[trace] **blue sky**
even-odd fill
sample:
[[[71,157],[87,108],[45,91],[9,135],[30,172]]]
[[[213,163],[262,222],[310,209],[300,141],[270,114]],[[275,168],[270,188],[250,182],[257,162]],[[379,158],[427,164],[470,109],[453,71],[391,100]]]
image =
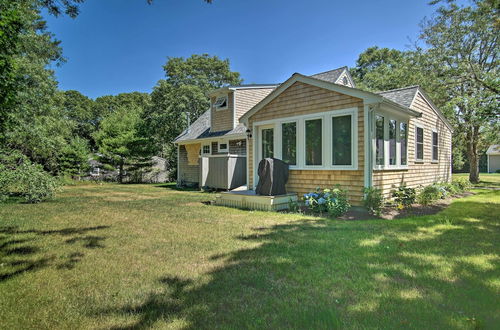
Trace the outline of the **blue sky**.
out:
[[[420,21],[426,16],[431,15],[435,8],[428,6],[426,0],[366,0],[362,1],[314,0],[305,1],[265,0],[216,0],[210,5],[198,0],[154,0],[153,5],[147,5],[146,0],[87,0],[81,7],[81,14],[75,19],[45,15],[49,29],[60,40],[68,62],[55,69],[61,90],[75,89],[92,98],[104,95],[135,91],[150,92],[158,80],[164,78],[163,66],[169,56],[174,57],[205,53],[223,58],[229,58],[232,70],[240,72],[245,83],[273,83],[282,82],[295,72],[313,74],[346,65],[353,66],[359,54],[367,48],[374,45],[399,49],[405,49],[418,35]]]

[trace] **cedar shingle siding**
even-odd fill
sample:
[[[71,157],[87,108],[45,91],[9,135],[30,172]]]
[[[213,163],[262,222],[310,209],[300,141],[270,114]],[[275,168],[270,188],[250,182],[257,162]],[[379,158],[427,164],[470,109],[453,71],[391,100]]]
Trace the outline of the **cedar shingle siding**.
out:
[[[451,131],[438,116],[420,93],[418,92],[410,107],[412,109],[423,113],[421,118],[413,118],[409,121],[408,144],[408,170],[382,170],[373,172],[373,186],[382,189],[386,197],[390,196],[390,191],[404,183],[409,187],[415,187],[428,185],[434,182],[451,181]],[[415,123],[422,125],[424,129],[424,157],[423,162],[415,162]],[[439,156],[437,162],[432,161],[432,130],[435,129],[438,133]]]
[[[330,188],[337,184],[349,190],[350,201],[354,205],[359,205],[363,195],[364,179],[364,132],[362,128],[364,127],[363,103],[361,99],[356,98],[299,82],[296,82],[275,99],[249,118],[249,124],[251,128],[254,122],[300,115],[357,107],[358,111],[358,162],[358,170],[290,170],[289,180],[287,186],[287,191],[296,192],[300,195],[314,190],[318,187]],[[248,156],[249,166],[249,177],[250,185],[253,186],[253,155],[251,151]],[[249,150],[252,150],[253,138],[249,142]]]
[[[215,95],[211,97],[211,132],[225,131],[233,129],[234,125],[233,110],[233,92],[228,92],[228,105],[226,109],[220,110],[215,109],[213,105],[216,99]]]
[[[199,180],[200,167],[198,161],[198,165],[188,165],[187,151],[184,145],[179,145],[179,150],[178,169],[179,173],[178,174],[178,181],[182,181],[182,182],[190,184],[194,183],[198,184]]]

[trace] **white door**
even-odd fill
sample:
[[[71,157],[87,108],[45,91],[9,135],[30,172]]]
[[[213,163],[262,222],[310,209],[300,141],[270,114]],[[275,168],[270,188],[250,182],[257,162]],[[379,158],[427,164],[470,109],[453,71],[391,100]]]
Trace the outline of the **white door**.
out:
[[[256,152],[257,154],[255,158],[254,171],[254,179],[255,183],[254,186],[256,187],[258,180],[258,166],[261,160],[265,158],[273,158],[275,154],[275,146],[274,137],[275,133],[274,129],[274,125],[268,125],[264,126],[258,126],[258,138]]]

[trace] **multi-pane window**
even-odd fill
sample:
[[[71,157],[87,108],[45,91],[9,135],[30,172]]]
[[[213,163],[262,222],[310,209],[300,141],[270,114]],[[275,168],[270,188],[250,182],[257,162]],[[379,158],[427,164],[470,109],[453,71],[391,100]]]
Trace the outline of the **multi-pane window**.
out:
[[[352,123],[351,125],[352,115],[347,115],[345,116],[338,116],[332,117],[332,165],[352,165],[352,141]]]
[[[311,120],[305,120],[305,143],[306,165],[322,165],[322,119],[315,119]]]
[[[206,155],[211,153],[211,148],[210,144],[206,144],[202,146],[202,155]]]
[[[438,134],[437,132],[433,132],[432,135],[432,159],[433,161],[437,161],[439,156],[438,153],[439,149],[438,144]]]
[[[416,144],[415,149],[416,147],[416,159],[419,160],[423,160],[424,154],[424,147],[423,143],[424,139],[424,132],[423,128],[417,126],[416,129],[415,134]]]
[[[297,122],[290,122],[288,123],[282,123],[282,160],[290,165],[296,165],[297,163],[296,155],[297,147]]]
[[[384,165],[384,117],[379,115],[377,115],[375,125],[376,123],[376,165]]]
[[[407,124],[402,122],[400,124],[400,129],[399,133],[400,137],[400,164],[403,165],[407,165],[407,140],[408,136],[407,129]]]
[[[389,120],[389,165],[396,165],[396,138],[397,122],[394,120]]]

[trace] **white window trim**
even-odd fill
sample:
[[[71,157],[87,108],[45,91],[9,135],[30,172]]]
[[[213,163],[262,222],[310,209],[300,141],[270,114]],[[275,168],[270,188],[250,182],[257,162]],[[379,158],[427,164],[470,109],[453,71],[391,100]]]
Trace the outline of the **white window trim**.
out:
[[[409,128],[409,119],[397,116],[396,116],[387,112],[381,111],[376,111],[374,114],[372,126],[373,136],[372,140],[373,146],[372,154],[373,162],[373,170],[408,170],[408,142],[409,138],[408,134]],[[375,119],[377,115],[384,117],[384,165],[376,165],[376,121]],[[396,121],[396,164],[393,165],[389,164],[390,152],[389,129],[389,123],[392,119]],[[406,160],[407,164],[402,166],[401,161],[401,146],[400,123],[406,123],[407,127],[407,137]]]
[[[212,149],[211,142],[207,142],[209,143],[203,143],[201,147],[201,155],[204,156],[211,155],[212,151]],[[203,151],[205,146],[208,146],[209,147],[209,151],[208,153],[204,153]]]
[[[218,141],[217,144],[218,144],[217,147],[217,151],[218,153],[223,152],[229,152],[229,141],[223,140],[222,141]],[[222,144],[226,144],[227,148],[223,149],[222,149],[220,145]]]
[[[440,136],[439,138],[439,133],[436,128],[435,130],[434,128],[430,131],[432,131],[431,136],[431,162],[434,163],[439,163],[439,142]],[[436,145],[438,149],[437,156],[436,160],[434,157],[434,148],[433,133],[436,133],[437,135],[437,142],[438,144]]]
[[[253,131],[256,132],[258,127],[266,125],[274,125],[275,133],[275,147],[274,154],[275,158],[281,159],[282,155],[282,144],[281,123],[297,122],[297,142],[296,161],[297,165],[289,167],[290,169],[301,170],[358,170],[358,164],[358,107],[329,111],[305,115],[294,116],[257,122],[253,123]],[[334,116],[342,116],[351,114],[352,118],[351,154],[353,158],[352,165],[331,165],[332,161],[332,155],[331,150],[332,146],[331,135],[331,118]],[[305,165],[305,120],[322,119],[322,165]],[[254,147],[262,142],[258,139],[253,143]],[[261,148],[257,147],[254,151],[254,155]],[[254,164],[254,169],[259,165]],[[256,162],[258,157],[254,157]]]
[[[424,162],[425,156],[425,129],[423,125],[419,123],[415,123],[414,126],[414,139],[415,137],[414,146],[415,149],[414,154],[414,158],[415,162],[422,163]],[[422,155],[423,157],[422,159],[416,158],[418,157],[417,146],[417,128],[421,128],[422,130],[422,145],[423,151]]]
[[[217,111],[219,110],[223,110],[228,109],[228,104],[229,98],[227,93],[226,95],[218,96],[217,96],[215,101],[214,103],[214,107]],[[226,106],[225,107],[221,107],[216,105],[219,98],[225,98],[226,102]]]

